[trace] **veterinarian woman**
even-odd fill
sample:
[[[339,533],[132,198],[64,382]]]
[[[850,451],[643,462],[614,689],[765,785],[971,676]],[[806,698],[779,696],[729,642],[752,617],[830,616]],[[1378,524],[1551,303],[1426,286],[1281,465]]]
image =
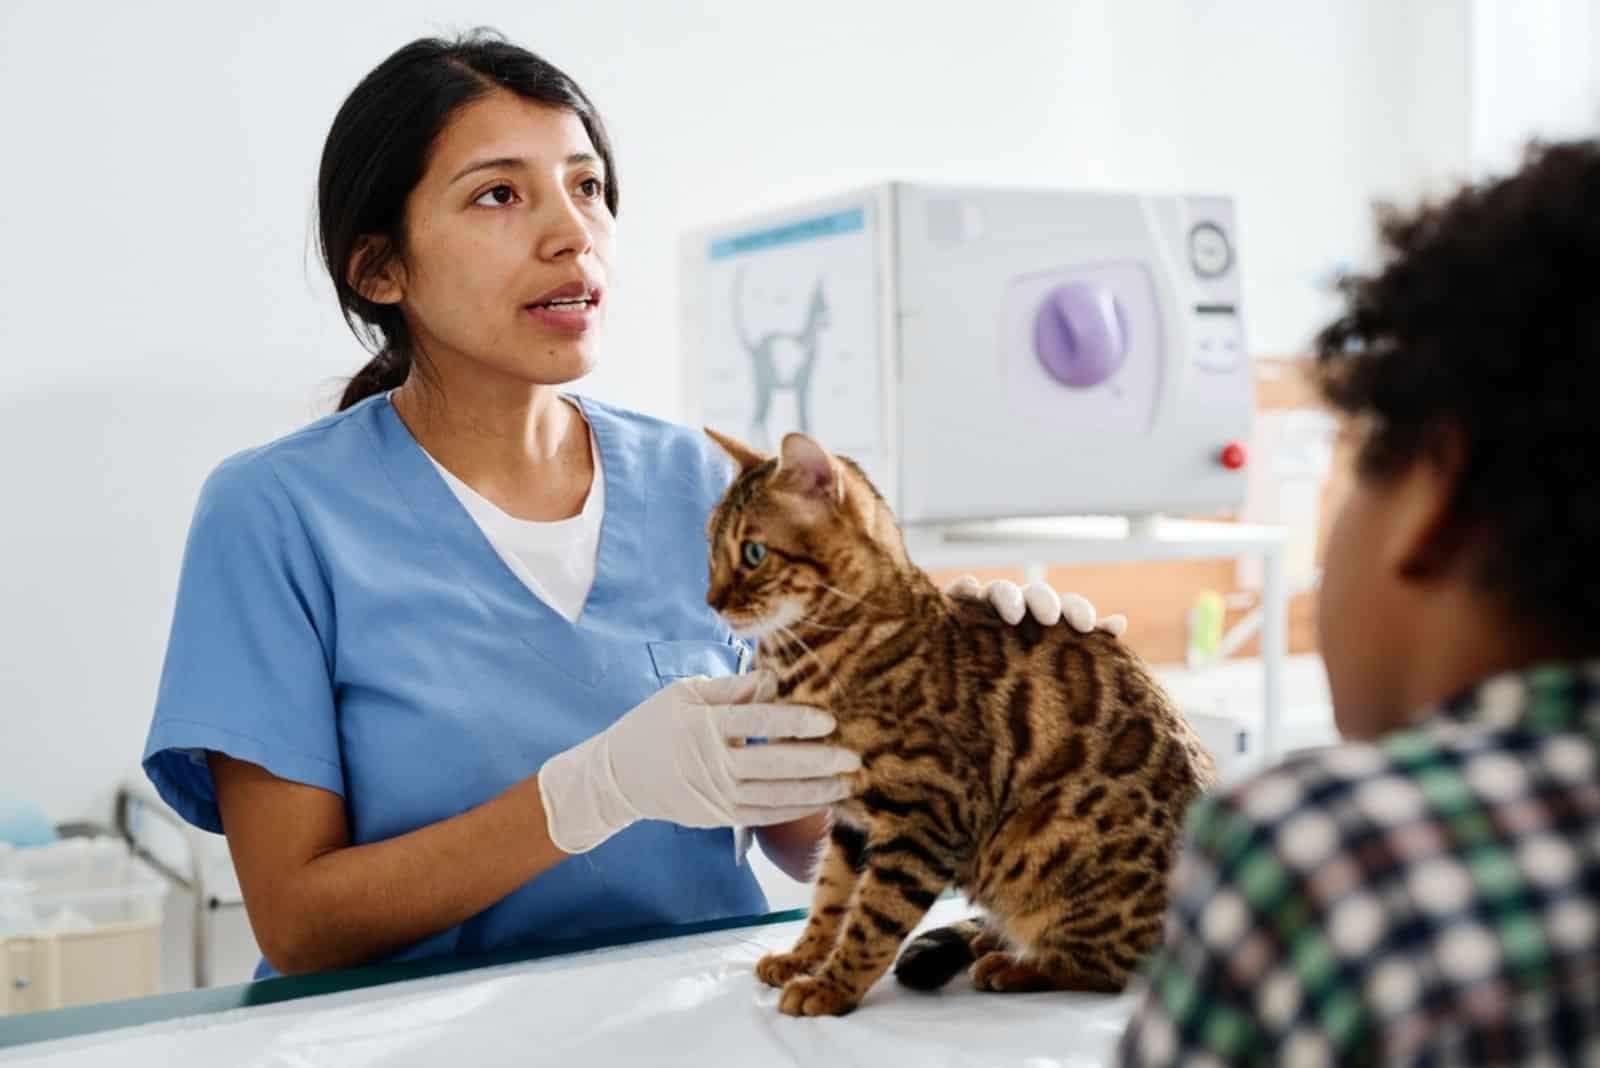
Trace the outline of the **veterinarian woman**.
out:
[[[321,248],[346,319],[378,354],[350,381],[337,414],[221,463],[205,483],[193,518],[144,766],[161,795],[195,826],[226,835],[263,959],[257,976],[325,970],[383,958],[421,958],[612,929],[762,913],[767,903],[729,828],[748,825],[776,865],[802,879],[825,822],[818,808],[842,796],[856,757],[829,745],[782,743],[829,733],[827,711],[759,703],[755,676],[737,676],[751,650],[707,606],[706,520],[731,474],[703,434],[560,392],[595,366],[610,292],[618,186],[609,143],[597,112],[573,81],[538,57],[490,36],[412,42],[371,71],[343,104],[326,139],[317,187]],[[1040,620],[1055,623],[1063,605],[1048,588],[1031,588],[1025,601]],[[1015,586],[993,586],[989,600],[1015,623],[1025,598]],[[1080,630],[1094,627],[1093,609],[1077,598],[1066,613]],[[767,736],[773,745],[730,748],[727,738]]]

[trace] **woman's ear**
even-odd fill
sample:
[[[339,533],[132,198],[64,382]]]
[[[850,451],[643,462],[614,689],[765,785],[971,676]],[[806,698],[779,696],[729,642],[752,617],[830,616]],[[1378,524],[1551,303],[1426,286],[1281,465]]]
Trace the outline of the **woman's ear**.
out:
[[[402,267],[397,256],[393,255],[389,239],[380,235],[366,235],[361,237],[350,259],[347,281],[362,297],[376,304],[396,304],[403,298],[404,292]]]

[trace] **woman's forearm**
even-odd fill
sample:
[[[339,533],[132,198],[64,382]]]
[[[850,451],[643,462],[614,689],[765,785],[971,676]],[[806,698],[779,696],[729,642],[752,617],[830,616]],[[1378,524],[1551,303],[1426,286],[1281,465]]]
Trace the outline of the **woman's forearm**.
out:
[[[549,839],[537,783],[530,778],[488,802],[452,818],[382,842],[342,849],[318,857],[303,868],[301,900],[314,937],[301,950],[309,955],[307,971],[342,966],[377,957],[461,923],[494,904],[567,857]]]
[[[755,834],[765,854],[778,868],[797,881],[809,883],[814,873],[815,863],[829,827],[829,814],[824,810],[796,821],[757,828]]]
[[[469,919],[567,857],[550,840],[536,778],[529,778],[470,811],[393,838],[365,845],[331,845],[326,837],[333,818],[344,823],[343,801],[330,794],[275,778],[255,766],[230,760],[216,777],[219,801],[253,929],[266,959],[282,974],[304,973],[348,967],[380,958]]]

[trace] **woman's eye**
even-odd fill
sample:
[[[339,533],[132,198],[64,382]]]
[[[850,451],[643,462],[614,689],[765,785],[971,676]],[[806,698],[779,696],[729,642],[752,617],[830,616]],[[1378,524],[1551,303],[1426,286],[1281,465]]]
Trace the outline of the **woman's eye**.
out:
[[[603,182],[597,178],[592,177],[584,179],[581,183],[579,187],[585,196],[593,198],[598,197],[603,193],[604,189]]]
[[[759,566],[766,557],[766,547],[760,543],[746,539],[742,544],[742,559],[746,566],[753,568]]]
[[[512,202],[515,198],[515,191],[508,185],[501,184],[493,187],[481,194],[474,203],[486,206],[503,206]]]

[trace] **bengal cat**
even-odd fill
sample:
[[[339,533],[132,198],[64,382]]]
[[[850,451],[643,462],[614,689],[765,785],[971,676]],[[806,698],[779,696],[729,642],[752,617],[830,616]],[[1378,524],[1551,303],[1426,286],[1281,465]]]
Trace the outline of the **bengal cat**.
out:
[[[944,889],[954,887],[982,910],[983,918],[929,932],[910,943],[895,969],[898,979],[912,988],[935,989],[972,964],[974,984],[983,991],[1120,991],[1159,936],[1168,875],[1186,807],[1214,778],[1213,762],[1176,708],[1128,646],[1102,631],[1083,634],[1068,626],[1008,625],[982,599],[947,596],[911,562],[891,510],[857,465],[798,433],[786,436],[775,459],[708,430],[741,469],[708,525],[711,574],[708,603],[742,634],[759,639],[758,666],[776,674],[779,699],[825,707],[838,721],[833,741],[861,755],[850,799],[835,806],[807,925],[793,951],[765,956],[756,967],[762,981],[781,988],[780,1011],[806,1016],[849,1013],[894,961],[902,942]]]

